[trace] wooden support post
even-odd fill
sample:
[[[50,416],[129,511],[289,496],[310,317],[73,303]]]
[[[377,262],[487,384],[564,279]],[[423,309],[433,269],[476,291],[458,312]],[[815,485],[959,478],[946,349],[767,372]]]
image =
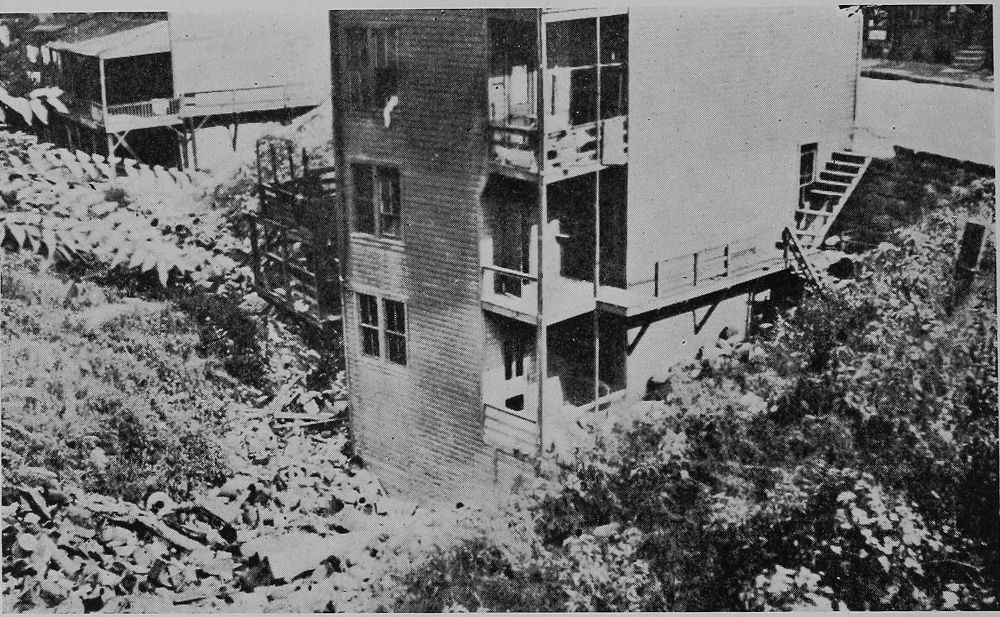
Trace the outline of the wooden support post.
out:
[[[600,211],[601,173],[600,168],[595,172],[594,191],[594,211],[595,229],[594,244],[593,291],[595,303],[593,314],[593,333],[594,339],[593,360],[594,396],[595,414],[598,410],[598,401],[600,397],[600,325],[598,303],[600,280]],[[596,22],[597,64],[597,72],[596,89],[597,93],[596,118],[598,131],[597,140],[597,161],[599,165],[603,158],[603,130],[601,112],[601,76],[600,63],[601,19],[597,17]]]
[[[693,255],[693,286],[697,286],[698,280],[698,254],[696,251]]]
[[[277,183],[277,172],[278,168],[277,157],[276,149],[273,142],[269,144],[270,158],[271,162],[272,183]]]
[[[196,138],[196,130],[193,119],[187,120],[189,127],[191,147],[191,153],[193,160],[194,171],[198,171],[199,166]]]
[[[103,58],[98,57],[99,67],[100,92],[101,100],[102,119],[105,127],[107,126],[107,120],[108,116],[107,111],[107,93],[106,80],[105,63]]]
[[[536,163],[538,171],[537,185],[539,209],[539,225],[537,237],[538,248],[537,255],[537,300],[536,365],[538,377],[538,407],[537,411],[538,443],[538,456],[541,457],[544,445],[543,420],[545,396],[545,382],[547,375],[547,328],[544,318],[544,231],[547,221],[547,189],[545,181],[545,113],[538,113],[538,134],[536,152]],[[546,32],[541,9],[536,9],[537,77],[536,97],[538,102],[537,109],[544,110],[544,86],[546,59]]]

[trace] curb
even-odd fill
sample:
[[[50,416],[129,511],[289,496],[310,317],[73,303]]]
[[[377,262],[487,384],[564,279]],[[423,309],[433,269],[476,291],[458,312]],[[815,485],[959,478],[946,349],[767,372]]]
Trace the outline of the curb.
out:
[[[937,78],[917,76],[906,73],[902,73],[889,69],[869,69],[861,69],[860,76],[876,79],[891,80],[901,80],[910,81],[915,83],[932,84],[987,91],[993,92],[995,88],[991,85],[973,83],[969,83]]]

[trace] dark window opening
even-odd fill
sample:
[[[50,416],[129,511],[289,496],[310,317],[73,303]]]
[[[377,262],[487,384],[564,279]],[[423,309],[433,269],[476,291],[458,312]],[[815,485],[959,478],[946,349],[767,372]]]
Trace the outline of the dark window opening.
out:
[[[628,14],[600,17],[601,40],[600,45],[600,60],[602,64],[626,62],[628,55]]]
[[[546,32],[547,36],[548,62],[548,68],[583,66],[597,64],[597,45],[596,18],[560,21],[548,24]]]
[[[366,355],[374,357],[380,357],[379,330],[378,303],[375,297],[371,295],[358,293],[357,296],[359,305],[360,321],[359,325],[360,329],[362,348],[362,352]]]
[[[627,83],[627,72],[624,66],[603,66],[601,70],[601,117],[606,118],[627,115],[628,88]]]
[[[360,232],[375,234],[374,201],[373,170],[372,165],[362,164],[352,164],[352,173],[354,184],[354,207],[355,229]]]
[[[349,107],[355,110],[381,110],[391,97],[398,94],[399,67],[398,52],[398,28],[349,28],[345,30],[346,48],[346,90]]]
[[[591,68],[573,70],[571,74],[570,93],[570,121],[573,126],[596,121],[597,117],[597,80],[596,69]]]
[[[407,361],[406,336],[406,323],[405,306],[402,302],[385,299],[383,304],[385,313],[385,331],[387,354],[388,360],[397,364],[406,365]]]
[[[354,184],[354,223],[356,231],[371,234],[377,233],[384,237],[399,238],[401,229],[401,207],[399,173],[397,169],[360,163],[356,163],[351,165]]]

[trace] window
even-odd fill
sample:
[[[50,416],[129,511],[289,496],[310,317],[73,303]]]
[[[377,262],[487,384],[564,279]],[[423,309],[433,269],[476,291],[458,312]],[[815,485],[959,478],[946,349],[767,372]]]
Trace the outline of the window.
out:
[[[391,168],[376,168],[376,175],[379,185],[379,226],[380,232],[383,236],[398,237],[400,224],[400,202],[398,170]]]
[[[405,366],[408,360],[407,347],[407,331],[406,308],[404,302],[388,299],[382,299],[372,294],[357,293],[361,351],[364,355],[375,358],[385,357],[388,362]],[[384,351],[381,345],[384,338]]]
[[[372,295],[357,293],[360,316],[361,351],[366,355],[374,357],[380,357],[380,337],[377,299]]]
[[[346,90],[349,107],[356,110],[381,110],[392,96],[398,94],[398,28],[348,28],[345,30],[347,77]]]
[[[351,166],[354,183],[354,222],[356,231],[373,234],[377,233],[384,237],[395,238],[400,237],[401,219],[399,172],[395,168],[356,163]]]
[[[389,361],[406,366],[407,361],[406,338],[406,323],[405,306],[402,302],[384,299],[385,323],[386,355]]]
[[[368,109],[370,98],[369,87],[370,83],[366,75],[366,70],[369,65],[368,52],[367,30],[360,28],[349,28],[345,32],[347,50],[346,57],[347,79],[346,87],[350,109]]]

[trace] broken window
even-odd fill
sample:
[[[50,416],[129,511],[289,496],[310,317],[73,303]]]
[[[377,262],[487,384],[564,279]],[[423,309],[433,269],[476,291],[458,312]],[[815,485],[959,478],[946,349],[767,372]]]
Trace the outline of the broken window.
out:
[[[347,49],[346,58],[347,80],[346,89],[350,108],[358,110],[368,109],[370,97],[368,90],[369,82],[366,78],[366,68],[369,64],[368,59],[368,50],[367,31],[363,28],[350,28],[345,31],[346,45]]]
[[[347,101],[350,108],[356,110],[382,110],[391,97],[398,94],[398,28],[347,28],[345,32],[346,48],[346,85]]]
[[[375,48],[373,72],[374,96],[372,104],[380,109],[384,107],[391,97],[398,94],[397,86],[398,72],[398,30],[390,28],[372,29],[372,44]]]
[[[360,331],[362,352],[366,355],[379,358],[380,352],[378,304],[376,297],[368,294],[357,293],[360,317]]]
[[[407,360],[406,335],[406,316],[404,303],[393,300],[385,299],[383,303],[385,315],[385,324],[386,355],[389,361],[406,366]]]
[[[395,238],[400,237],[401,217],[399,174],[396,168],[360,163],[356,163],[351,166],[354,183],[354,218],[356,231],[371,234],[377,233],[384,237]]]

